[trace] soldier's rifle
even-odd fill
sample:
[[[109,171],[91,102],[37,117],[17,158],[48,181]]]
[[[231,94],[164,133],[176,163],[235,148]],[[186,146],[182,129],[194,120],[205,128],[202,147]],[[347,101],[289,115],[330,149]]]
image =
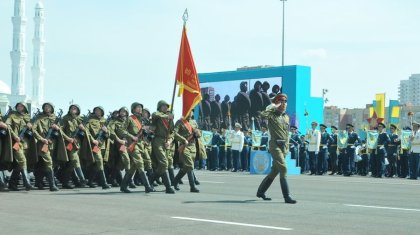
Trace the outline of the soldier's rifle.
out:
[[[103,130],[103,127],[108,125],[111,119],[112,115],[113,114],[109,115],[108,115],[106,120],[105,125],[101,126],[101,128],[97,135],[96,140],[98,143],[98,145],[94,145],[92,149],[92,150],[94,153],[98,153],[100,151],[99,144],[108,138],[109,138],[109,136],[107,132]]]
[[[54,129],[52,126],[58,124],[62,117],[63,111],[64,110],[60,109],[53,124],[49,128],[45,139],[49,142],[51,142],[53,139],[58,137],[59,135],[59,130]],[[48,145],[50,144],[46,143],[48,144],[44,144],[41,150],[41,151],[45,153],[48,152]]]
[[[80,128],[80,124],[73,133],[71,137],[73,139],[77,137],[82,140],[85,136],[85,135],[84,131]],[[91,111],[89,109],[87,114],[82,116],[82,121],[81,125],[83,125],[83,127],[88,123],[90,115],[91,115]],[[68,143],[66,147],[67,150],[70,151],[74,148],[78,149],[78,145],[77,144],[73,142],[74,143]]]
[[[26,125],[25,126],[20,132],[18,138],[22,141],[25,136],[32,137],[33,134],[30,128]],[[36,120],[41,112],[39,108],[38,108],[36,112],[34,112],[33,116],[29,122],[29,123],[33,124]],[[20,148],[19,142],[17,142],[13,145],[13,150],[14,148],[17,152]]]

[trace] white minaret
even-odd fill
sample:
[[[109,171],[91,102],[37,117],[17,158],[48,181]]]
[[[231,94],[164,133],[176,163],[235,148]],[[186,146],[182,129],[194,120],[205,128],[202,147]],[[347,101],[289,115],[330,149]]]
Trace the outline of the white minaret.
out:
[[[26,49],[26,28],[25,5],[25,0],[15,0],[14,9],[14,16],[12,17],[13,29],[13,48],[10,54],[12,62],[12,79],[11,90],[10,103],[13,107],[18,101],[26,101],[25,88],[25,75]]]
[[[44,28],[44,20],[45,22],[44,13],[44,7],[42,2],[38,2],[35,7],[35,13],[34,22],[35,24],[34,37],[32,41],[33,45],[33,64],[31,69],[32,73],[33,83],[33,88],[31,109],[40,108],[43,102],[44,98],[44,77],[45,73],[44,62],[44,49],[45,45]]]

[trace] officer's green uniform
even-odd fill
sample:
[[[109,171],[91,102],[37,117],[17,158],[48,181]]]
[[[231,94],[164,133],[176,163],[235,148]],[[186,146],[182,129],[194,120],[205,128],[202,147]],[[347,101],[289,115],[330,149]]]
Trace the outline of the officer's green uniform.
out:
[[[14,168],[9,182],[9,189],[13,190],[17,190],[17,184],[19,177],[20,172],[22,175],[23,182],[27,190],[32,189],[29,179],[27,171],[27,157],[29,158],[28,144],[28,140],[25,134],[22,139],[20,135],[30,121],[30,117],[28,113],[27,107],[25,103],[20,102],[16,104],[15,108],[20,104],[24,106],[24,113],[20,113],[16,111],[11,113],[6,121],[6,125],[8,125],[13,141],[14,148],[13,149],[13,157],[17,164]],[[19,142],[15,142],[17,138],[21,138]],[[34,157],[36,158],[36,154]]]
[[[197,150],[196,149],[196,144],[195,140],[198,130],[198,126],[195,120],[183,120],[181,119],[176,122],[174,130],[174,136],[178,143],[179,148],[184,147],[182,151],[179,152],[180,156],[181,168],[174,180],[174,185],[175,189],[179,190],[178,185],[180,179],[187,173],[190,185],[190,192],[200,192],[195,186],[194,175],[193,177],[194,162],[196,155]],[[184,143],[188,140],[188,144]]]
[[[70,151],[67,147],[67,154],[69,158],[69,162],[64,164],[65,172],[62,180],[63,188],[72,188],[68,185],[68,181],[74,171],[77,176],[75,183],[76,186],[81,187],[85,184],[85,178],[81,168],[80,160],[79,155],[80,143],[80,139],[78,136],[78,130],[79,125],[83,122],[82,118],[80,116],[80,107],[74,104],[70,105],[68,114],[65,115],[60,122],[61,132],[65,141],[66,146],[70,144],[72,146]],[[78,109],[78,113],[75,115],[71,115],[70,111],[72,107],[76,107]],[[72,138],[76,141],[71,144],[69,142]]]
[[[108,189],[111,187],[107,183],[105,176],[104,169],[104,154],[108,151],[109,145],[105,144],[109,135],[109,131],[102,134],[106,137],[100,142],[99,142],[97,147],[101,150],[94,153],[92,150],[93,158],[93,162],[91,166],[89,178],[88,183],[89,187],[94,187],[93,182],[98,173],[99,179],[99,185],[104,189]],[[93,141],[97,139],[102,131],[102,127],[106,126],[106,121],[104,117],[104,110],[102,106],[98,106],[93,109],[93,113],[90,117],[86,126],[87,137],[90,143],[91,147],[94,147]],[[103,112],[100,118],[95,115],[95,109],[99,109]]]
[[[152,124],[155,129],[155,136],[152,142],[152,149],[154,156],[156,159],[157,167],[156,172],[157,176],[162,176],[163,182],[165,185],[167,193],[174,193],[173,189],[171,188],[168,170],[168,149],[164,146],[168,142],[173,143],[173,130],[174,126],[173,121],[169,119],[168,113],[164,113],[160,111],[161,106],[165,105],[169,107],[169,104],[164,101],[159,101],[157,107],[158,111],[152,114]]]
[[[56,140],[53,138],[50,139],[51,143],[48,144],[46,151],[42,151],[44,144],[42,140],[47,138],[48,133],[49,129],[55,122],[57,117],[54,113],[54,106],[50,103],[45,103],[41,106],[44,111],[45,106],[48,105],[52,108],[50,114],[44,112],[38,115],[37,119],[33,126],[33,134],[37,141],[38,158],[38,163],[34,173],[36,178],[36,182],[35,184],[39,189],[43,189],[42,182],[44,174],[47,176],[49,183],[50,187],[50,191],[57,191],[58,189],[55,184],[53,169],[53,161],[51,153],[54,149]],[[57,156],[60,155],[60,159],[62,157],[59,153]]]
[[[285,203],[297,203],[289,195],[289,190],[286,178],[287,172],[287,167],[285,157],[288,151],[289,145],[289,127],[290,127],[288,114],[279,112],[276,106],[272,106],[274,107],[269,108],[262,112],[260,116],[268,121],[268,128],[270,133],[269,150],[273,158],[271,171],[264,179],[261,183],[259,187],[257,192],[257,196],[265,200],[271,200],[271,198],[266,197],[265,193],[272,183],[277,175],[280,173],[280,183]],[[279,101],[285,104],[279,104],[287,107],[287,95],[283,94],[279,94],[273,99]]]

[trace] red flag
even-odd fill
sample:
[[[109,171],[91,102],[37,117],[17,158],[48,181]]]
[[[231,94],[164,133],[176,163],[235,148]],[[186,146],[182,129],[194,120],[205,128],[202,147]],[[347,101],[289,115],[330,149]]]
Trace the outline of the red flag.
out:
[[[186,117],[192,110],[202,99],[200,86],[197,73],[194,62],[189,43],[186,32],[186,28],[184,24],[183,30],[180,49],[177,68],[176,77],[177,84],[179,85],[179,89],[178,96],[183,95],[183,107],[182,116]]]

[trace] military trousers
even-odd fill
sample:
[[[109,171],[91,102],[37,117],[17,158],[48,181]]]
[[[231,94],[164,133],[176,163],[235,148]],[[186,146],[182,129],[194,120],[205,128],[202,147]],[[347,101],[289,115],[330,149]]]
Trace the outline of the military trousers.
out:
[[[129,174],[133,176],[136,171],[136,170],[140,172],[138,173],[144,172],[144,164],[140,150],[139,146],[137,145],[132,152],[129,152],[129,155],[131,160]]]
[[[272,166],[271,171],[268,175],[269,178],[274,180],[276,176],[280,173],[280,178],[285,178],[287,174],[287,165],[285,160],[286,150],[287,149],[283,149],[278,146],[275,140],[270,140],[270,144],[269,149],[273,159],[272,162]]]
[[[166,140],[165,138],[157,137],[156,136],[153,140],[152,145],[152,151],[156,160],[156,171],[158,175],[160,175],[166,172],[168,168],[168,159],[167,157],[168,151],[165,146]]]

